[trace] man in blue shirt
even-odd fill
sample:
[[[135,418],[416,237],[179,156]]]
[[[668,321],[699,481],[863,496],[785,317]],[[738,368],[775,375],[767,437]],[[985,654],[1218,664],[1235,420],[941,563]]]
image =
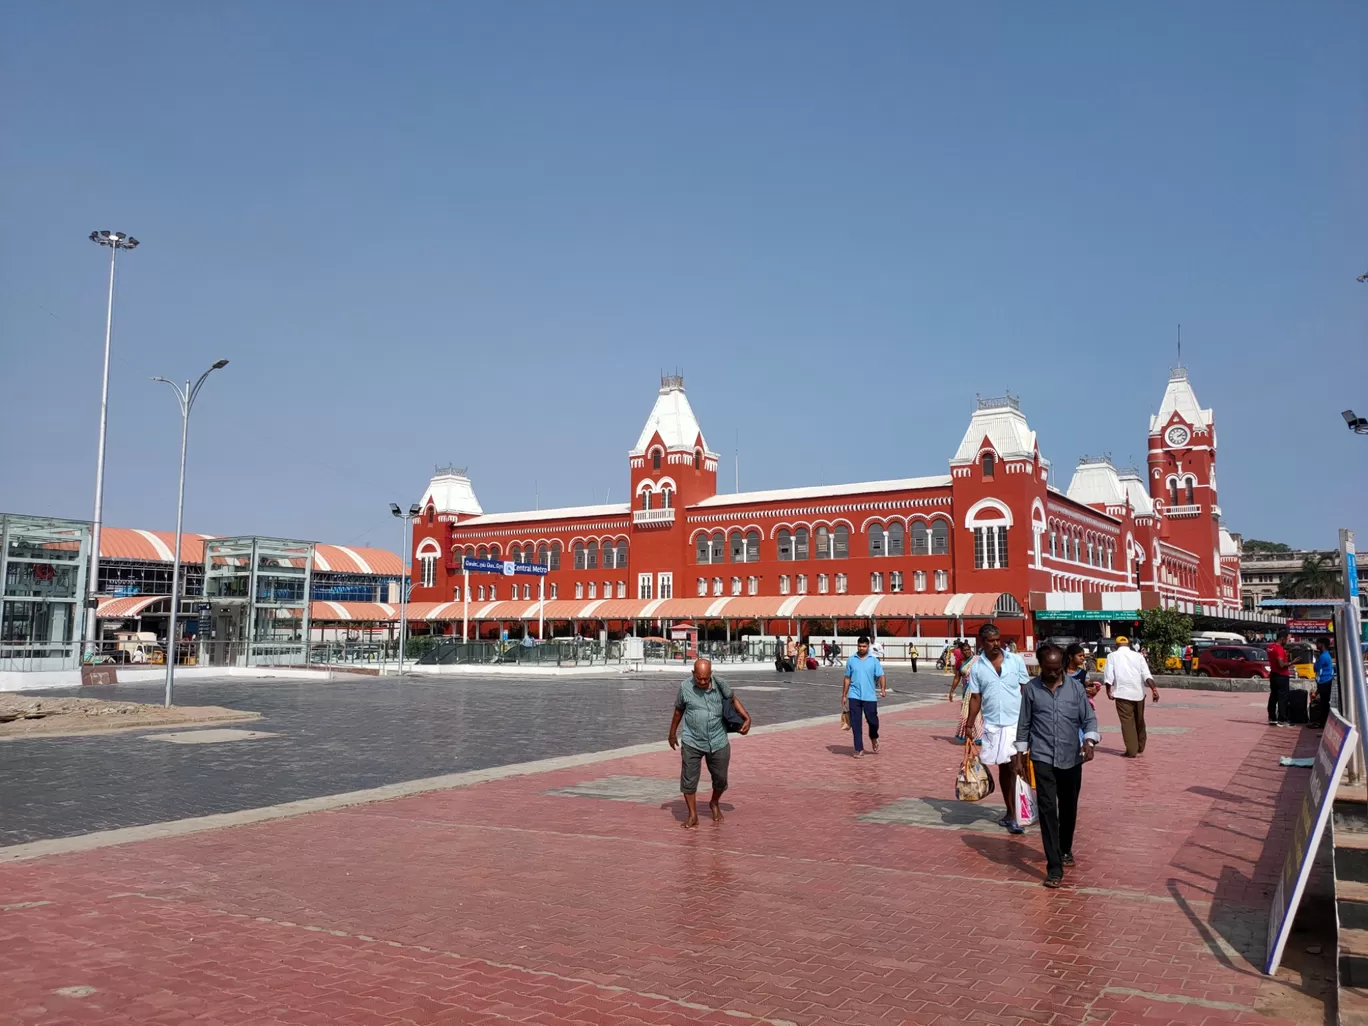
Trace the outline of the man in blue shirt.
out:
[[[978,741],[980,762],[985,766],[999,766],[999,786],[1008,812],[999,823],[1013,835],[1025,832],[1015,824],[1014,811],[1016,774],[1013,767],[1016,732],[1022,697],[1022,688],[1031,678],[1020,655],[1004,650],[998,627],[989,623],[982,626],[978,633],[979,651],[965,672],[966,689],[971,698],[966,722],[972,726],[981,711],[983,718],[983,737]]]
[[[879,724],[876,699],[886,697],[886,679],[882,665],[878,658],[870,653],[869,637],[861,635],[857,642],[857,654],[847,660],[843,682],[842,705],[848,708],[854,743],[854,758],[863,758],[863,720],[868,720],[872,752],[879,753]]]
[[[1330,650],[1330,641],[1328,637],[1322,636],[1317,639],[1317,654],[1314,662],[1317,687],[1316,699],[1317,707],[1312,724],[1313,729],[1324,729],[1329,716],[1331,692],[1334,675],[1334,665]]]

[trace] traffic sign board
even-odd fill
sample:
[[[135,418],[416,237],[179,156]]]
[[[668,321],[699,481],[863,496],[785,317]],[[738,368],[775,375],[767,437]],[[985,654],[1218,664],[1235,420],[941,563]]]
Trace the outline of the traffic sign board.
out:
[[[549,571],[549,567],[543,565],[510,561],[470,558],[463,558],[462,566],[464,571],[469,572],[500,574],[504,576],[527,575],[545,576]]]

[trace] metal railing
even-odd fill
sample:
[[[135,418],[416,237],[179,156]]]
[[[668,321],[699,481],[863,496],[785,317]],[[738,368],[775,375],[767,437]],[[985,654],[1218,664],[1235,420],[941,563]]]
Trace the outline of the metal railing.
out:
[[[655,525],[673,523],[675,519],[675,507],[667,507],[667,508],[638,510],[633,510],[633,523],[637,525]]]

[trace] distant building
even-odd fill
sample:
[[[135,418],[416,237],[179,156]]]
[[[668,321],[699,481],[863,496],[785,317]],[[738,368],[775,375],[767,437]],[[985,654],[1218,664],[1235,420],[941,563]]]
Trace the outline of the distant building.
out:
[[[486,514],[465,471],[444,467],[430,481],[415,525],[412,621],[426,621],[435,632],[457,632],[466,613],[482,637],[546,617],[546,633],[651,632],[670,622],[724,623],[768,633],[823,633],[836,621],[877,623],[880,633],[949,637],[994,617],[1025,643],[1077,621],[1128,621],[1145,608],[1168,606],[1211,617],[1242,618],[1239,538],[1224,529],[1217,499],[1215,418],[1196,401],[1185,369],[1173,370],[1157,414],[1150,420],[1146,470],[1117,468],[1103,456],[1080,460],[1066,491],[1050,486],[1050,469],[1016,396],[980,399],[945,473],[880,481],[727,494],[718,492],[718,453],[710,447],[686,397],[682,377],[665,377],[636,444],[627,453],[630,503]],[[478,574],[462,577],[462,559],[470,557],[548,565],[544,606],[534,578]]]
[[[1256,551],[1244,551],[1241,558],[1240,567],[1244,605],[1247,610],[1257,610],[1265,599],[1277,598],[1284,581],[1300,572],[1307,560],[1321,558],[1325,569],[1332,572],[1338,580],[1341,573],[1341,560],[1337,550],[1291,550],[1284,552]],[[1360,597],[1362,601],[1368,577],[1360,577]],[[1333,597],[1340,597],[1341,593],[1338,589]]]

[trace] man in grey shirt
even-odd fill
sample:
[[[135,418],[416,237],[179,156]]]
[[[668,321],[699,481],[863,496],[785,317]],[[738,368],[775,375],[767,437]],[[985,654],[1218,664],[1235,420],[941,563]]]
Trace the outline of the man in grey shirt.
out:
[[[1047,863],[1046,888],[1058,888],[1062,883],[1064,868],[1076,864],[1072,852],[1083,763],[1092,760],[1100,738],[1096,716],[1082,683],[1064,673],[1064,653],[1057,645],[1045,644],[1038,652],[1040,673],[1024,686],[1015,743],[1018,774],[1026,775],[1029,756],[1036,780],[1038,815]]]
[[[722,712],[724,701],[731,700],[743,721],[738,732],[744,735],[750,730],[751,718],[724,680],[712,676],[712,664],[707,658],[700,658],[695,662],[692,675],[680,684],[667,740],[672,750],[678,746],[678,728],[683,724],[683,741],[681,753],[681,790],[689,813],[682,826],[687,829],[697,827],[696,794],[700,779],[701,762],[706,761],[712,784],[710,807],[712,818],[717,823],[723,819],[719,801],[727,788],[730,747]]]

